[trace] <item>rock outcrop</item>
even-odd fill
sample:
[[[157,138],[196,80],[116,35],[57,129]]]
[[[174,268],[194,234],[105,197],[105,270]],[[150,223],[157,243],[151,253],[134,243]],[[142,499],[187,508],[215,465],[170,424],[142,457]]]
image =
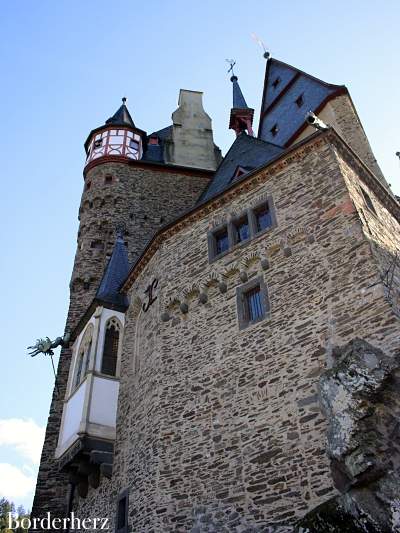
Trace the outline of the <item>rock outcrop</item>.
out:
[[[331,461],[332,476],[336,487],[341,494],[308,513],[298,524],[297,531],[310,533],[317,532],[351,532],[386,533],[400,531],[400,406],[398,361],[396,357],[390,357],[363,340],[355,339],[342,348],[334,350],[335,365],[321,376],[319,387],[320,403],[328,421],[327,452]]]

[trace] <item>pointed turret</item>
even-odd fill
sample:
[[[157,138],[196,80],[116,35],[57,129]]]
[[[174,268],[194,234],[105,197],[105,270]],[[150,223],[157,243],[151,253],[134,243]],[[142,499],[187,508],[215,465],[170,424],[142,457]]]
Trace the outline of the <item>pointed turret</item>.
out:
[[[96,299],[106,304],[110,304],[114,307],[121,308],[128,307],[129,303],[126,296],[119,292],[119,287],[125,279],[129,271],[129,264],[127,250],[123,239],[122,232],[119,232],[116,240],[112,254],[106,268],[102,279],[96,294]]]
[[[237,76],[232,75],[230,79],[233,87],[233,106],[231,110],[229,128],[234,130],[237,135],[246,130],[249,135],[254,136],[252,128],[254,109],[248,107],[239,85]]]
[[[136,127],[126,105],[126,98],[124,97],[120,106],[113,116],[107,119],[103,125],[91,131],[85,143],[85,149],[87,154],[86,165],[86,170],[95,165],[112,160],[117,161],[139,160],[142,156],[146,139],[146,133]]]
[[[122,100],[123,103],[113,116],[106,120],[106,124],[118,125],[123,126],[130,126],[135,128],[135,125],[126,105],[126,97],[123,97]]]

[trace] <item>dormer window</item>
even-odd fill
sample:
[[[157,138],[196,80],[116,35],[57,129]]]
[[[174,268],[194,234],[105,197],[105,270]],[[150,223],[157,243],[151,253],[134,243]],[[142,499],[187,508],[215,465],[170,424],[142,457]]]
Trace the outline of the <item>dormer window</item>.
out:
[[[281,81],[280,77],[277,77],[272,84],[273,88],[275,89],[277,88]]]
[[[159,138],[157,136],[153,136],[153,134],[149,139],[149,144],[152,145],[158,145],[159,143]]]
[[[277,135],[278,131],[279,131],[278,126],[277,124],[274,124],[272,128],[271,127],[270,131],[273,137],[275,137]]]
[[[298,108],[300,108],[302,107],[304,103],[304,99],[303,94],[300,94],[295,101],[296,104]]]
[[[240,166],[237,166],[234,173],[231,178],[231,182],[242,176],[248,172],[251,169],[243,167],[239,165]]]

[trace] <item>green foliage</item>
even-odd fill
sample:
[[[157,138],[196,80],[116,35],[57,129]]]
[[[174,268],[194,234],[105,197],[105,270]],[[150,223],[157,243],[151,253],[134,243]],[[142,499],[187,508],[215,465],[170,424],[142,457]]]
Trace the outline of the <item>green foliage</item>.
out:
[[[14,518],[18,520],[25,518],[29,518],[29,512],[25,511],[24,506],[18,506],[17,511],[15,508],[15,504],[9,501],[4,497],[0,499],[0,533],[27,533],[29,529],[22,528],[14,529],[12,530],[8,528],[9,522],[9,513],[12,513]]]

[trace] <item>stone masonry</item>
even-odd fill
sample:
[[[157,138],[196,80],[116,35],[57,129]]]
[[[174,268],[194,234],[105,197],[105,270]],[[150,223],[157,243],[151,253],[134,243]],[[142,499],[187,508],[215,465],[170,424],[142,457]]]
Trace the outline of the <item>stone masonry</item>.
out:
[[[129,524],[134,532],[201,531],[283,531],[311,509],[337,495],[326,451],[327,422],[318,400],[318,378],[334,363],[334,350],[359,336],[391,358],[398,352],[399,323],[396,308],[381,277],[399,247],[399,206],[334,133],[329,131],[310,138],[280,160],[247,177],[223,194],[158,234],[125,283],[131,301],[125,330],[113,474],[111,481],[103,479],[98,489],[90,489],[86,499],[74,499],[74,512],[80,516],[109,516],[113,525],[118,494],[129,488]],[[222,258],[208,264],[207,237],[208,230],[269,196],[273,198],[278,226],[237,247]],[[266,280],[271,308],[268,319],[239,330],[236,303],[236,287],[257,276]],[[156,301],[145,314],[142,309],[145,288],[156,277],[159,281]],[[367,211],[360,188],[369,194],[378,213]],[[397,288],[397,278],[392,281],[392,296]]]
[[[121,223],[126,227],[125,238],[130,260],[133,263],[156,230],[191,207],[209,180],[208,173],[186,171],[177,169],[171,170],[152,168],[148,165],[117,163],[112,162],[96,166],[88,171],[85,177],[84,186],[79,214],[80,222],[75,260],[71,281],[70,306],[66,325],[66,329],[72,330],[93,299],[100,281],[114,241],[116,225]],[[58,465],[54,458],[54,454],[57,444],[66,385],[69,371],[71,354],[69,349],[62,349],[57,374],[58,391],[54,389],[45,438],[32,513],[33,516],[41,516],[50,509],[55,516],[64,516],[67,508],[69,486],[67,476],[58,472]]]

